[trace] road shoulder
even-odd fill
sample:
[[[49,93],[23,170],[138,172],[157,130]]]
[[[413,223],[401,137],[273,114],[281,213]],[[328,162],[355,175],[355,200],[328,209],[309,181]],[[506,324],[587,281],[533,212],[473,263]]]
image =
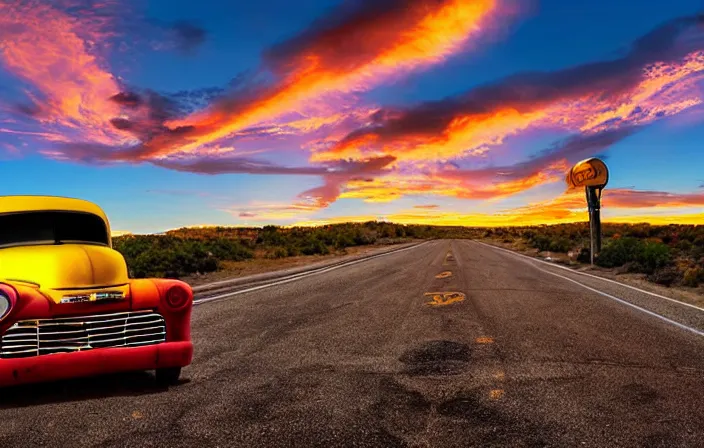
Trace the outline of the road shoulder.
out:
[[[597,277],[605,281],[615,282],[628,288],[635,288],[646,293],[659,295],[674,300],[695,306],[700,308],[704,308],[704,295],[694,288],[675,287],[677,286],[668,287],[662,286],[643,279],[643,275],[631,274],[617,274],[611,270],[603,269],[580,264],[576,265],[568,265],[561,263],[532,254],[520,252],[496,243],[492,241],[480,240],[472,240],[480,243],[500,249],[541,262],[544,262],[551,266],[581,275]]]

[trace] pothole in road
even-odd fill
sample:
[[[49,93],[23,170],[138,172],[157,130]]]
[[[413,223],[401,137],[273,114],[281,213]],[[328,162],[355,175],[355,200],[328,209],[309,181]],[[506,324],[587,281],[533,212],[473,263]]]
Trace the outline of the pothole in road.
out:
[[[413,376],[422,376],[437,375],[441,376],[450,375],[455,375],[461,373],[471,356],[469,347],[465,344],[452,341],[441,340],[437,341],[429,341],[416,348],[406,351],[398,360],[407,365],[403,373]]]
[[[437,412],[441,415],[451,417],[460,418],[474,422],[476,424],[490,424],[497,425],[501,424],[503,419],[494,409],[487,407],[479,397],[474,392],[466,392],[462,394],[442,403],[437,406]]]

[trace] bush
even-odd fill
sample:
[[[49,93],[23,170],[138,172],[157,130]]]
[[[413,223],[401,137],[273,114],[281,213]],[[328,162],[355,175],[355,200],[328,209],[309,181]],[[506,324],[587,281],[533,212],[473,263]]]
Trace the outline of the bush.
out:
[[[643,265],[638,262],[632,261],[634,262],[628,262],[616,269],[616,274],[633,273],[642,273],[647,272]]]
[[[551,243],[551,239],[549,237],[542,235],[536,235],[530,242],[533,247],[537,249],[541,252],[550,250]]]
[[[233,239],[218,238],[217,239],[204,243],[204,248],[217,258],[222,260],[235,261],[241,261],[247,259],[253,258],[254,255],[252,251]]]
[[[670,248],[666,244],[655,242],[646,242],[630,237],[626,237],[610,241],[603,249],[598,258],[596,263],[600,266],[610,268],[623,266],[627,263],[635,262],[635,266],[640,266],[644,273],[652,274],[657,270],[670,265],[672,260]]]
[[[680,279],[680,273],[674,266],[668,266],[658,269],[648,276],[648,280],[669,287]]]
[[[573,243],[569,239],[563,238],[558,238],[560,239],[550,241],[549,248],[548,250],[553,252],[566,253],[570,251],[573,247]]]
[[[663,243],[645,242],[637,254],[635,260],[643,266],[646,273],[651,273],[661,268],[668,266],[672,262],[670,248]]]
[[[643,242],[635,238],[630,237],[626,237],[612,240],[604,246],[595,263],[602,267],[610,268],[622,266],[626,263],[632,261],[636,261],[639,253],[643,247]]]
[[[581,263],[591,263],[591,249],[589,248],[581,248],[581,249],[577,257],[577,261]]]
[[[272,250],[268,252],[267,251],[266,258],[271,259],[277,259],[284,258],[289,256],[288,251],[286,248],[282,247],[277,247]]]
[[[684,273],[683,279],[683,283],[685,286],[696,287],[700,284],[704,283],[704,268],[700,267],[694,267],[687,269]]]
[[[321,241],[316,239],[309,242],[302,248],[301,252],[305,255],[324,255],[329,254],[329,248]]]

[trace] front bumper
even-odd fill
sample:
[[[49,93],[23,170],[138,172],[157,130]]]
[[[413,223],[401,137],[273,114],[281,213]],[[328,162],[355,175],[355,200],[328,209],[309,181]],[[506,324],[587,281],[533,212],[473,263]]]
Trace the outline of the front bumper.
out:
[[[0,387],[113,373],[175,367],[183,367],[190,364],[193,356],[193,344],[189,340],[179,342],[168,342],[152,345],[128,348],[121,347],[94,349],[69,353],[63,353],[12,359],[0,359]]]

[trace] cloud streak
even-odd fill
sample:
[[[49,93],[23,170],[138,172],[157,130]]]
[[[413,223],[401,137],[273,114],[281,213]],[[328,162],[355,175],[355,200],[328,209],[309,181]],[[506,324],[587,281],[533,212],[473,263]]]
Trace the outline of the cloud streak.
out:
[[[105,39],[106,35],[89,21],[82,22],[48,5],[28,1],[12,0],[0,4],[0,53],[4,67],[31,86],[26,92],[30,105],[26,110],[27,114],[46,126],[59,126],[67,139],[71,135],[83,137],[102,144],[112,144],[124,140],[124,134],[110,124],[110,119],[119,114],[119,107],[110,101],[110,97],[121,91],[118,82],[95,54],[88,51],[85,39],[100,41]]]
[[[443,210],[438,207],[429,208],[416,206],[411,210],[388,214],[382,217],[387,221],[404,224],[417,224],[488,227],[511,226],[524,226],[565,223],[588,220],[584,193],[567,193],[553,199],[534,203],[527,206],[508,209],[495,213],[461,213]],[[604,211],[610,214],[602,219],[606,222],[650,222],[656,224],[685,223],[704,224],[704,215],[683,214],[677,213],[677,209],[704,206],[704,195],[695,193],[680,194],[657,191],[649,191],[622,189],[604,190]],[[320,225],[344,222],[361,222],[380,219],[373,216],[341,216],[339,217],[310,219],[296,222],[295,225]],[[639,210],[649,208],[645,214],[628,214],[628,210]]]
[[[228,136],[242,129],[303,106],[307,101],[332,92],[351,92],[365,90],[395,76],[440,62],[462,49],[470,37],[480,31],[482,25],[498,7],[498,0],[420,0],[410,3],[399,0],[381,0],[374,2],[348,2],[317,21],[301,34],[276,46],[266,53],[264,70],[272,74],[276,80],[247,95],[240,94],[216,102],[204,111],[185,118],[167,123],[172,132],[183,132],[180,139],[158,138],[145,143],[146,153],[152,156],[168,154],[175,151],[190,151]]]
[[[701,79],[704,68],[704,17],[694,16],[672,20],[636,40],[626,55],[612,60],[590,63],[552,72],[535,72],[518,74],[443,100],[424,103],[408,109],[384,109],[379,112],[375,123],[352,132],[331,149],[314,154],[313,161],[383,154],[393,154],[401,160],[434,160],[458,157],[485,151],[486,147],[502,143],[506,137],[532,127],[557,127],[577,131],[587,132],[625,125],[643,124],[664,116],[676,114],[701,102],[699,92],[692,93],[694,81]]]

